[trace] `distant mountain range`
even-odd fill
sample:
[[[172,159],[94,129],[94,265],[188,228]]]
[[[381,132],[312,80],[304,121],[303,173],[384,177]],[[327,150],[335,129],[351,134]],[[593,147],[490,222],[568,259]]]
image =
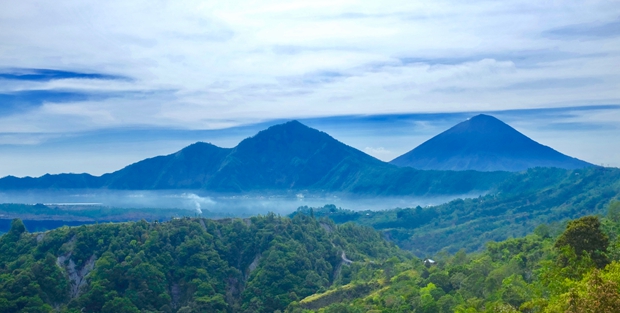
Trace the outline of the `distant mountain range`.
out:
[[[568,169],[574,169],[590,167],[594,165],[578,159],[567,156],[547,146],[539,144],[498,119],[488,115],[480,114],[460,123],[444,132],[432,138],[409,152],[394,159],[390,163],[399,166],[407,166],[424,170],[453,170],[458,171],[465,170],[488,171],[520,171],[536,167],[554,167]]]
[[[481,115],[458,125],[388,164],[340,142],[323,132],[308,127],[296,121],[273,126],[240,142],[235,148],[221,148],[208,143],[198,142],[170,155],[153,157],[130,165],[118,171],[97,177],[87,174],[64,174],[19,178],[10,176],[0,179],[0,190],[31,189],[60,189],[99,188],[133,190],[185,189],[229,193],[239,193],[272,191],[277,193],[305,191],[323,193],[345,193],[371,195],[408,195],[417,196],[462,194],[489,190],[512,175],[507,172],[485,172],[466,170],[472,168],[483,171],[494,170],[505,162],[504,170],[515,170],[527,165],[572,168],[588,166],[588,163],[567,157],[547,147],[539,145],[498,120],[488,116]],[[445,166],[459,171],[418,170],[411,167],[428,168],[443,163],[454,164]],[[411,156],[422,152],[425,166],[417,166]],[[521,161],[535,159],[546,161],[538,163]],[[565,158],[552,163],[557,154]],[[434,159],[429,154],[436,151]],[[525,151],[521,153],[513,152],[520,149]],[[484,168],[485,161],[491,164]],[[486,129],[494,132],[485,134]],[[457,160],[460,152],[462,161]],[[510,160],[511,152],[514,158]],[[532,152],[535,157],[529,157]]]

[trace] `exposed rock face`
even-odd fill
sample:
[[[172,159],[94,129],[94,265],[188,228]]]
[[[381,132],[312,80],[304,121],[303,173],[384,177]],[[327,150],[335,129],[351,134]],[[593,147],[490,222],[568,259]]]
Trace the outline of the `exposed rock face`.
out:
[[[333,230],[331,226],[325,223],[320,223],[320,226],[328,233],[334,232],[333,231]]]
[[[252,263],[248,266],[248,272],[247,276],[249,276],[257,267],[261,258],[261,256],[259,253],[254,259]]]
[[[181,291],[180,287],[178,283],[173,283],[171,287],[170,293],[171,295],[171,304],[172,308],[176,309],[178,307],[181,296]]]
[[[57,265],[65,270],[68,276],[71,283],[71,290],[70,292],[71,298],[76,298],[81,294],[82,288],[88,284],[86,278],[89,273],[93,270],[95,264],[96,258],[93,254],[87,261],[81,269],[76,269],[76,264],[71,258],[71,253],[57,257]]]

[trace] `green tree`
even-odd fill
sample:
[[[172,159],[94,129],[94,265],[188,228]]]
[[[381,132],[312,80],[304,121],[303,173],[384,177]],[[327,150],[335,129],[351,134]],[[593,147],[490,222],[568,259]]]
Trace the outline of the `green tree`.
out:
[[[131,301],[126,298],[117,297],[105,303],[103,307],[101,312],[106,313],[139,313],[140,311]]]
[[[609,262],[606,255],[609,242],[609,238],[601,229],[601,224],[599,220],[596,216],[586,216],[579,219],[569,222],[567,228],[559,237],[555,244],[556,249],[566,246],[572,247],[578,258],[587,253],[600,269]]]
[[[9,234],[13,235],[18,236],[27,231],[21,219],[13,219],[11,223],[11,227],[9,231]]]

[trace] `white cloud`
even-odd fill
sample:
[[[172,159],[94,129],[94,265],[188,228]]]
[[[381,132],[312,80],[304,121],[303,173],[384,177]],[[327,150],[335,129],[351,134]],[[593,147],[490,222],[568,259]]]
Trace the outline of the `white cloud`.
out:
[[[379,4],[344,1],[293,2],[285,1],[205,3],[201,1],[179,1],[168,3],[145,1],[56,1],[19,1],[7,6],[0,18],[0,38],[5,52],[0,54],[0,67],[50,68],[80,71],[98,71],[132,77],[132,81],[100,81],[72,79],[12,86],[16,91],[31,87],[99,92],[177,90],[172,112],[152,112],[159,117],[169,115],[184,128],[187,120],[199,120],[193,107],[199,104],[209,119],[263,119],[298,116],[366,113],[444,111],[496,108],[511,109],[619,99],[618,75],[609,65],[616,64],[620,48],[618,38],[608,38],[588,43],[547,39],[540,35],[546,30],[570,24],[616,19],[620,10],[606,2],[564,4],[515,1],[497,3],[482,1],[467,3],[451,1],[426,2],[390,1]],[[518,90],[496,90],[500,87],[550,77],[606,77],[597,84],[596,96],[586,87],[568,95],[563,90],[524,95]],[[293,78],[320,72],[340,73],[344,77],[322,84],[305,84]],[[551,59],[523,67],[516,64],[524,51],[547,52]],[[147,101],[116,109],[110,116],[134,114],[140,105],[153,105]],[[554,54],[592,55],[586,59],[553,60]],[[153,115],[141,115],[141,124],[160,123]],[[404,66],[399,60],[404,57],[419,58],[424,61]],[[154,92],[153,101],[164,101]],[[203,127],[198,121],[189,127]]]
[[[42,105],[0,115],[0,132],[52,133],[75,132],[120,127],[139,126],[203,129],[227,127],[276,119],[340,115],[497,110],[620,103],[620,73],[615,69],[620,62],[620,35],[601,36],[591,40],[545,36],[546,32],[572,25],[601,25],[618,20],[620,8],[615,1],[561,2],[520,1],[378,1],[211,1],[183,0],[171,2],[151,1],[92,1],[76,0],[46,1],[24,0],[4,4],[0,13],[0,68],[43,68],[123,76],[129,79],[65,79],[46,81],[1,80],[0,94],[32,90],[58,90],[99,96],[72,102],[44,101]],[[610,118],[602,115],[589,117],[603,121]]]

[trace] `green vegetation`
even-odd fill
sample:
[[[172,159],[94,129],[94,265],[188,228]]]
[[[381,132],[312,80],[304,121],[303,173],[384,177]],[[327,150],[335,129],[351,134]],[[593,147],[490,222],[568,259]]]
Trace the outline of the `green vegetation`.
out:
[[[521,237],[531,232],[540,224],[562,223],[568,220],[591,214],[604,214],[608,203],[613,199],[620,199],[620,169],[596,168],[573,170],[566,170],[547,168],[537,168],[516,174],[504,182],[492,193],[474,199],[458,199],[438,206],[397,209],[378,212],[341,210],[332,205],[321,208],[312,208],[313,213],[317,216],[326,216],[338,223],[352,222],[369,226],[381,231],[401,248],[412,251],[419,256],[433,255],[444,249],[451,254],[463,249],[469,252],[481,250],[487,241],[500,241],[516,237]],[[614,219],[620,220],[620,208],[615,208]],[[297,211],[309,214],[311,208],[302,207]]]
[[[30,233],[19,219],[14,219],[7,233],[0,237],[0,312],[290,312],[426,312],[617,312],[620,305],[620,200],[620,170],[597,168],[580,170],[536,169],[514,175],[499,186],[494,193],[474,199],[457,200],[435,207],[398,209],[381,212],[356,212],[339,209],[332,205],[321,208],[302,207],[289,218],[271,214],[244,219],[176,218],[164,223],[146,221],[98,224],[76,227],[64,227],[41,233]],[[432,257],[437,263],[425,262],[398,248],[385,238],[420,255]],[[34,214],[63,209],[29,206],[22,209]],[[105,216],[105,212],[92,208],[91,216]],[[6,211],[13,207],[6,205],[0,208]]]
[[[534,233],[525,237],[498,242],[489,242],[483,252],[469,255],[463,250],[451,256],[444,253],[437,255],[436,264],[423,264],[418,258],[402,262],[389,259],[369,267],[367,271],[359,271],[347,285],[335,285],[328,291],[291,304],[286,311],[291,313],[310,312],[330,313],[335,312],[419,312],[430,313],[457,312],[461,313],[486,312],[545,312],[549,313],[572,312],[620,312],[620,259],[618,254],[620,247],[620,225],[616,215],[620,202],[611,204],[607,219],[588,216],[570,222],[558,237],[549,236],[555,230],[547,225],[540,225]]]
[[[421,312],[428,313],[457,312],[617,312],[620,304],[620,201],[608,204],[606,218],[587,216],[568,222],[565,226],[540,224],[532,234],[499,242],[489,242],[481,253],[468,254],[463,249],[452,255],[444,251],[437,254],[432,262],[415,258],[384,240],[377,231],[350,223],[339,225],[328,219],[302,214],[289,218],[269,214],[248,219],[211,220],[199,218],[182,218],[163,223],[134,222],[61,228],[43,233],[29,233],[19,219],[14,220],[10,230],[0,240],[0,312],[287,312],[291,313],[370,312]]]
[[[399,261],[408,260],[411,256],[382,239],[380,235],[372,229],[351,224],[338,226],[328,219],[320,221],[310,216],[299,215],[291,219],[269,214],[248,219],[211,220],[199,218],[176,219],[163,223],[134,222],[91,225],[71,228],[65,227],[43,233],[28,233],[21,220],[14,220],[9,231],[0,238],[0,312],[272,312],[285,309],[290,303],[327,289],[335,283],[346,283],[348,277],[357,275],[351,266],[342,265],[348,260],[380,263],[385,259],[396,256]]]

